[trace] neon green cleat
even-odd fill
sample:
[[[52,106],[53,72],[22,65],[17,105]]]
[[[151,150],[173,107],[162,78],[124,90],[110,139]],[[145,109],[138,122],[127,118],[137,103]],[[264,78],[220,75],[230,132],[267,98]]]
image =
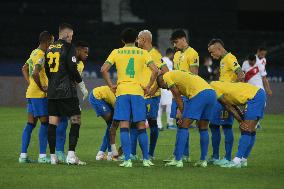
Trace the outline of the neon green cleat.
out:
[[[221,165],[221,167],[226,168],[241,168],[241,163],[236,163],[232,161],[228,162],[227,164]]]
[[[182,160],[177,161],[177,159],[176,161],[175,159],[165,164],[165,166],[175,166],[179,168],[182,168],[183,166],[183,164]]]
[[[19,163],[34,163],[34,161],[29,158],[30,157],[24,158],[19,157]]]
[[[149,160],[144,159],[143,162],[143,166],[146,167],[154,166],[154,164]]]
[[[56,151],[56,154],[58,159],[58,163],[62,163],[62,164],[66,163],[66,157],[64,152],[62,151]]]
[[[203,167],[203,168],[207,167],[207,161],[205,160],[201,160],[197,161],[194,165],[196,167]]]
[[[215,162],[220,160],[221,159],[217,159],[212,157],[208,159],[207,162],[209,164],[214,164]]]
[[[131,168],[132,167],[132,163],[130,159],[126,161],[124,161],[120,164],[118,165],[121,167]]]
[[[241,167],[247,167],[247,161],[241,161]]]
[[[45,164],[50,164],[51,161],[49,157],[44,157],[42,158],[38,158],[38,163]]]
[[[221,166],[229,163],[230,161],[225,158],[224,158],[220,160],[218,160],[212,163],[215,165]]]
[[[183,161],[187,163],[191,163],[191,158],[187,156],[184,156],[182,159]]]

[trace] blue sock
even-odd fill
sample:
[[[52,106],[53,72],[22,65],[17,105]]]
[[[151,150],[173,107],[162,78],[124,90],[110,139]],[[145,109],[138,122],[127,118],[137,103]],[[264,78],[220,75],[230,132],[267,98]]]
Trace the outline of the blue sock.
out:
[[[200,160],[206,160],[207,152],[208,154],[209,138],[208,129],[199,129],[200,137],[200,147],[201,153]]]
[[[251,138],[250,143],[243,157],[247,159],[250,154],[251,151],[254,145],[256,138],[256,132],[252,132],[251,134]]]
[[[237,153],[236,157],[240,158],[244,157],[244,155],[247,150],[249,145],[250,145],[251,137],[251,133],[249,132],[241,132],[241,136],[239,140],[238,150]]]
[[[179,128],[177,129],[176,146],[175,155],[175,159],[178,161],[182,159],[182,157],[185,147],[189,134],[187,133],[189,133],[188,128]]]
[[[131,124],[130,132],[131,148],[131,153],[132,155],[136,155],[137,142],[138,132],[137,134],[137,129],[135,125]]]
[[[63,117],[62,119],[61,117],[59,124],[56,129],[56,151],[59,151],[64,152],[64,148],[66,139],[66,130],[68,126],[68,119],[67,117]]]
[[[219,159],[219,148],[221,139],[220,126],[218,125],[212,125],[214,124],[210,125],[210,128],[212,136],[211,138],[212,144],[213,153],[212,158],[217,159]]]
[[[21,153],[27,153],[27,150],[30,142],[31,134],[33,130],[35,127],[35,125],[30,123],[27,123],[23,131],[22,136],[22,142]]]
[[[125,159],[126,161],[130,159],[131,144],[129,134],[129,129],[127,128],[121,128],[120,131],[120,138],[122,147],[125,157]]]
[[[39,139],[40,153],[41,154],[46,154],[47,144],[48,143],[47,139],[48,125],[50,124],[46,123],[41,123],[39,131],[39,136],[38,134]]]
[[[149,151],[149,155],[153,157],[154,155],[154,153],[155,149],[159,134],[159,128],[158,130],[157,120],[149,120],[148,123],[149,121],[150,133],[150,142]]]
[[[107,123],[107,128],[106,128],[104,136],[102,142],[100,149],[100,151],[105,152],[107,149],[111,151],[110,142],[110,138],[109,129],[111,125],[110,123]]]
[[[112,124],[112,121],[108,122],[107,123],[107,129],[106,134],[107,142],[107,146],[108,152],[112,152],[110,142],[110,128]]]
[[[139,144],[142,151],[143,157],[143,159],[147,159],[147,160],[149,159],[148,150],[148,138],[147,134],[146,129],[137,129],[138,137]]]
[[[183,156],[189,157],[189,132],[187,132],[187,135],[185,147],[183,152]]]
[[[233,146],[234,139],[233,132],[231,124],[230,126],[223,126],[223,130],[225,137],[225,152],[226,150],[225,158],[229,161],[231,161],[232,150]]]

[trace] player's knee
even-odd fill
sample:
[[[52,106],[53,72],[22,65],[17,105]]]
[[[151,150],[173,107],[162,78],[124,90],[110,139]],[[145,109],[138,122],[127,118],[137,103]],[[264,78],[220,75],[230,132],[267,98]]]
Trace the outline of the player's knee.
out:
[[[73,115],[75,116],[71,116],[70,119],[71,125],[74,124],[82,125],[81,124],[81,116],[79,115]]]

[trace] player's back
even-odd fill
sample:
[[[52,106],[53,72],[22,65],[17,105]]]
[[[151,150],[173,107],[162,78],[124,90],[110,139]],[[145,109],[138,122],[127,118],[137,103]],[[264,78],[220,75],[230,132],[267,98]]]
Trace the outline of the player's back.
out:
[[[93,89],[93,94],[95,98],[103,100],[110,104],[114,107],[116,99],[115,95],[111,90],[109,87],[110,86],[100,86],[102,87],[97,87]]]
[[[199,56],[196,50],[195,51],[192,47],[188,47],[188,48],[182,51],[177,51],[174,56],[173,63],[174,61],[173,69],[175,70],[190,71],[190,67],[195,66],[199,67]]]
[[[228,53],[221,59],[220,64],[220,75],[219,80],[222,81],[232,82],[236,82],[238,78],[236,73],[235,72],[237,69],[241,69],[236,57],[230,53]]]
[[[76,86],[76,85],[72,78],[68,73],[68,69],[70,69],[67,62],[70,58],[76,67],[75,47],[63,40],[59,39],[51,45],[49,47],[46,53],[46,60],[47,60],[45,68],[49,79],[48,90],[48,98],[51,99],[72,98],[77,97]]]
[[[143,70],[145,64],[147,65],[152,62],[152,60],[148,52],[142,49],[138,48],[134,46],[127,46],[127,45],[123,47],[118,49],[114,49],[106,61],[106,63],[115,64],[117,71],[117,76],[118,78],[117,83],[117,87],[116,96],[128,94],[139,95],[143,96],[144,92],[141,86],[141,81]]]

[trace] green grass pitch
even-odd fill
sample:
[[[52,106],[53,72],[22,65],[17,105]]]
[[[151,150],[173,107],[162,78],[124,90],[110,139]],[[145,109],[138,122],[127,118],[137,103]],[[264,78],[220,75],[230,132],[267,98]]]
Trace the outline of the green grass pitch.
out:
[[[96,161],[95,157],[100,145],[105,127],[104,123],[101,118],[97,118],[93,110],[84,110],[82,114],[82,124],[77,152],[78,156],[83,160],[87,162],[87,166],[82,167],[76,166],[60,165],[56,166],[36,164],[19,164],[18,159],[21,141],[21,135],[26,119],[26,113],[24,108],[0,108],[0,137],[1,141],[0,146],[1,151],[0,158],[1,162],[0,171],[0,189],[13,188],[50,188],[114,188],[130,189],[151,188],[191,188],[195,189],[200,188],[204,189],[208,188],[245,189],[259,189],[284,188],[284,115],[266,115],[262,123],[263,129],[257,132],[257,137],[255,146],[249,159],[247,168],[237,169],[227,169],[216,167],[211,165],[206,168],[196,168],[191,164],[184,164],[184,168],[164,167],[162,160],[166,158],[172,153],[175,140],[175,130],[168,130],[161,132],[156,151],[155,167],[147,168],[142,167],[142,163],[136,161],[133,168],[122,168],[118,167],[118,162]],[[190,136],[191,158],[196,161],[199,156],[199,132],[195,129],[190,129]],[[38,153],[38,126],[33,132],[29,150],[29,156],[36,160]],[[235,139],[233,154],[235,154],[239,136],[239,131],[236,124],[234,127]],[[222,137],[221,146],[221,154],[223,154],[224,142]],[[211,153],[211,143],[209,149],[209,156]]]

